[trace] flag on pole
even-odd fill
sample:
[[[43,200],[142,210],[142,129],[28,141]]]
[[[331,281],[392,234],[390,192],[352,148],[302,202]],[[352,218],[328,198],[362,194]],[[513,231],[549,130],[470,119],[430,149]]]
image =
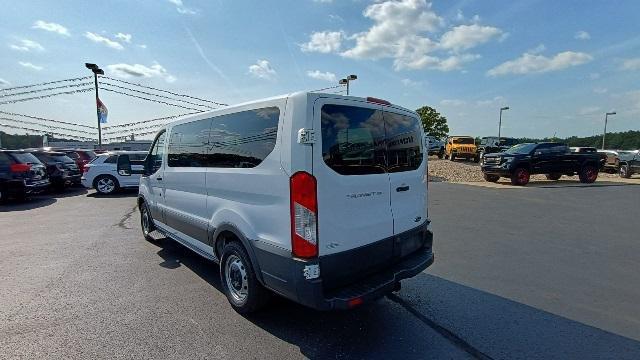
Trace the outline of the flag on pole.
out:
[[[99,120],[99,122],[103,124],[108,122],[107,121],[107,117],[108,113],[107,107],[103,104],[99,98],[96,98],[97,104],[97,113]]]

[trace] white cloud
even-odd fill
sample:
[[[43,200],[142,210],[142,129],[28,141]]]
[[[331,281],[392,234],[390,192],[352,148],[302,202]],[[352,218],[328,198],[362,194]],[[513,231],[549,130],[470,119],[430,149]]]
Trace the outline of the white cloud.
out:
[[[589,33],[585,31],[579,31],[575,33],[574,38],[580,40],[587,40],[591,39],[591,37]]]
[[[640,58],[633,58],[629,59],[626,59],[622,61],[621,68],[623,70],[629,70],[633,71],[636,70],[640,70]]]
[[[333,14],[329,14],[329,19],[333,21],[344,22],[344,18],[339,15]]]
[[[330,53],[339,51],[344,37],[344,33],[340,31],[322,31],[320,32],[314,32],[311,36],[309,42],[300,45],[302,52],[311,52]]]
[[[411,79],[405,78],[401,80],[401,81],[404,86],[411,87],[417,87],[422,85],[422,82],[413,80]]]
[[[503,31],[495,27],[478,25],[479,17],[473,17],[474,23],[467,25],[461,25],[449,28],[438,40],[437,33],[443,32],[446,23],[443,18],[434,12],[426,0],[389,0],[376,2],[367,6],[362,15],[374,23],[364,31],[348,35],[343,31],[326,31],[316,32],[311,35],[310,41],[300,46],[303,52],[337,53],[346,58],[371,60],[384,59],[392,59],[394,70],[414,70],[426,68],[447,71],[460,69],[463,64],[479,58],[479,55],[460,53],[495,39],[500,39],[506,35]],[[464,16],[460,11],[456,19],[464,21]]]
[[[115,33],[115,38],[122,40],[122,41],[127,43],[131,43],[132,35],[130,34],[126,34],[119,32],[116,35]]]
[[[337,82],[337,78],[335,74],[330,72],[322,72],[319,70],[314,70],[312,71],[310,70],[306,72],[307,76],[314,79],[327,81],[332,82]]]
[[[427,32],[435,32],[444,24],[444,20],[431,10],[431,5],[424,0],[403,0],[399,1],[388,1],[369,5],[362,14],[373,21],[374,25],[366,31],[354,35],[356,46],[344,52],[343,56],[357,59],[368,58],[366,59],[393,58],[404,65],[410,64],[423,66],[432,61],[426,58],[426,53],[434,49],[437,45],[432,40],[421,35]]]
[[[186,7],[183,2],[182,0],[166,0],[176,6],[176,11],[181,14],[190,15],[195,15],[199,12],[195,9]]]
[[[147,45],[145,44],[139,44],[138,47],[142,49],[147,49]]]
[[[597,106],[586,106],[588,107],[584,107],[579,110],[579,114],[584,116],[585,115],[591,115],[597,113],[601,110],[601,108]]]
[[[12,84],[8,81],[4,79],[0,78],[0,85],[9,85]]]
[[[108,47],[118,50],[123,50],[124,48],[120,43],[107,38],[102,36],[101,35],[90,32],[86,32],[85,35],[86,38],[96,43],[101,43]]]
[[[462,65],[480,58],[480,55],[474,54],[465,54],[461,55],[453,55],[438,62],[438,64],[434,66],[434,68],[444,72],[449,71],[456,70],[462,68]]]
[[[44,69],[44,67],[32,64],[33,63],[28,62],[24,62],[20,61],[19,64],[24,67],[32,70],[39,71]]]
[[[597,94],[604,94],[608,92],[608,89],[606,88],[601,87],[597,87],[593,89],[593,92]]]
[[[54,32],[64,36],[70,36],[70,34],[67,28],[60,24],[55,23],[51,22],[46,22],[42,20],[37,20],[31,28],[44,30],[50,32]]]
[[[479,106],[502,106],[506,104],[506,99],[502,96],[495,96],[495,97],[491,99],[481,100],[476,101],[476,105]]]
[[[461,22],[465,21],[465,17],[462,11],[463,10],[458,9],[456,14],[455,19],[456,20],[459,22]]]
[[[14,50],[25,52],[33,51],[37,51],[39,52],[44,51],[44,47],[39,44],[38,42],[27,39],[21,39],[18,43],[10,44],[9,47]]]
[[[483,26],[476,24],[470,25],[460,25],[455,27],[444,34],[441,38],[440,43],[440,47],[457,51],[466,50],[477,46],[487,42],[494,38],[499,37],[503,33],[499,28],[488,26]]]
[[[546,46],[542,43],[540,44],[534,48],[528,50],[527,53],[530,54],[538,54],[543,52],[546,50]]]
[[[466,101],[458,99],[444,99],[440,101],[440,104],[444,106],[452,106],[456,107],[458,106],[462,106],[466,104]]]
[[[586,53],[569,51],[565,51],[557,54],[551,58],[540,55],[526,53],[516,59],[505,62],[493,68],[486,73],[490,76],[496,76],[510,74],[518,74],[541,73],[561,70],[566,68],[583,64],[590,61],[594,58]]]
[[[127,64],[123,63],[108,65],[107,67],[107,72],[112,74],[117,77],[124,78],[140,77],[151,78],[160,78],[170,83],[174,82],[177,79],[167,71],[163,66],[156,62],[149,67],[139,64]]]
[[[265,60],[258,60],[256,64],[249,66],[249,73],[254,76],[258,78],[265,79],[269,80],[274,78],[277,74],[275,70],[270,65],[269,61]]]

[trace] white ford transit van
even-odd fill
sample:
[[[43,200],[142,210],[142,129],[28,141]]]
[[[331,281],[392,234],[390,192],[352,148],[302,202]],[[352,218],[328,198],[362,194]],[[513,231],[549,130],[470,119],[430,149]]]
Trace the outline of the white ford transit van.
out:
[[[169,125],[158,133],[146,159],[140,181],[138,202],[143,233],[150,240],[149,232],[157,231],[209,259],[219,263],[222,286],[233,308],[242,314],[257,310],[273,292],[309,307],[322,310],[351,308],[400,288],[400,280],[418,275],[433,262],[432,235],[427,209],[426,158],[421,124],[417,113],[379,99],[302,92],[242,104],[184,118]],[[123,177],[132,174],[131,164],[126,157],[119,157],[118,170]]]

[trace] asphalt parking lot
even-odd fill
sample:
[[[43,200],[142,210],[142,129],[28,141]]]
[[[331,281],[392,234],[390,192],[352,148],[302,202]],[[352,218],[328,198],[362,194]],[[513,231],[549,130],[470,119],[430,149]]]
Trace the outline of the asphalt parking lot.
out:
[[[348,312],[316,312],[282,299],[274,299],[266,311],[246,319],[233,311],[222,294],[216,266],[167,239],[152,244],[141,237],[134,191],[111,197],[96,197],[93,191],[77,190],[56,197],[38,197],[28,202],[0,206],[0,358],[237,358],[383,358],[604,359],[639,359],[640,351],[640,186],[620,184],[614,186],[531,188],[526,191],[512,191],[450,183],[431,183],[429,215],[434,223],[436,263],[420,275],[404,282],[401,291],[370,305]]]

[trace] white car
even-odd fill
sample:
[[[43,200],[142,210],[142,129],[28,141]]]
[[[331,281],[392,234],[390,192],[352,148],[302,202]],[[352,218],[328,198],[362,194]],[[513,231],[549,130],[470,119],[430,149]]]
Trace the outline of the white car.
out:
[[[433,263],[432,234],[427,209],[426,157],[421,122],[415,112],[379,99],[303,92],[242,104],[184,118],[165,127],[156,137],[142,171],[133,170],[126,156],[121,156],[117,165],[120,174],[142,173],[138,199],[143,233],[150,242],[156,239],[149,233],[155,230],[199,254],[220,264],[221,284],[232,307],[241,314],[257,310],[273,292],[314,309],[349,309],[399,289],[401,280],[417,275]]]
[[[120,155],[127,154],[131,160],[137,161],[144,160],[148,152],[140,151],[116,151],[98,155],[88,164],[84,166],[83,173],[81,180],[83,186],[89,188],[95,188],[97,192],[104,195],[111,194],[122,188],[129,188],[138,187],[139,183],[140,175],[126,176],[119,175],[117,171],[117,160]],[[142,168],[142,165],[134,165],[134,167]]]

